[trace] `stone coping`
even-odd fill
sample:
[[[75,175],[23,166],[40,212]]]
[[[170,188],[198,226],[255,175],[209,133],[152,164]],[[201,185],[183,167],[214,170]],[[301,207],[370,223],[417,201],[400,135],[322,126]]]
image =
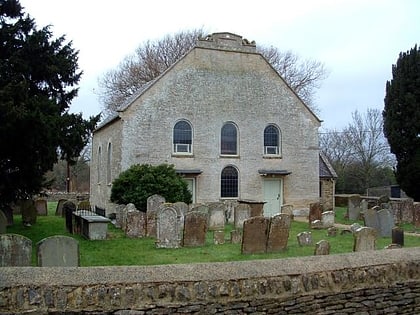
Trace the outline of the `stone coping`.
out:
[[[367,251],[343,254],[280,259],[217,263],[204,263],[146,266],[72,267],[0,267],[0,288],[37,285],[76,286],[83,285],[117,283],[158,283],[232,280],[276,277],[315,273],[325,271],[329,271],[404,263],[415,262],[420,264],[420,248],[409,248]]]

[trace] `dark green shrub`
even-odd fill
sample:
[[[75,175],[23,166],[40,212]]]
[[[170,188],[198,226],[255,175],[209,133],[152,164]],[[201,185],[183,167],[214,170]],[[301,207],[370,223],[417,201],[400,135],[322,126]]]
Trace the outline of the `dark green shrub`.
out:
[[[111,192],[111,201],[120,204],[124,204],[133,203],[137,209],[145,212],[147,209],[147,198],[155,193],[165,197],[167,202],[180,202],[191,203],[192,196],[185,181],[176,173],[173,165],[163,164],[156,166],[145,164],[140,165],[136,164],[120,174],[119,177],[114,180]]]

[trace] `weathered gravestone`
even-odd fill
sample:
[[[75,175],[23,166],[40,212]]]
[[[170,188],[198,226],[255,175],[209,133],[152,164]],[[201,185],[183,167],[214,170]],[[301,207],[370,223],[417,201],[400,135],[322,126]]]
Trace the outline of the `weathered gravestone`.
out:
[[[35,207],[37,211],[37,215],[41,216],[45,216],[49,214],[48,213],[47,200],[43,199],[36,199],[35,202]]]
[[[217,230],[213,232],[213,238],[214,244],[219,245],[220,245],[225,243],[225,234],[223,230]]]
[[[400,199],[396,200],[393,200],[389,202],[390,208],[393,214],[395,223],[397,224],[404,223],[412,223],[414,218],[414,203],[412,199]]]
[[[209,209],[208,205],[202,204],[197,204],[193,206],[190,211],[193,212],[198,212],[206,214],[208,217],[209,213]]]
[[[32,225],[36,223],[37,216],[37,212],[34,201],[30,199],[26,200],[22,200],[19,202],[20,204],[22,219],[22,223],[25,225]]]
[[[234,224],[235,210],[235,209],[238,204],[239,203],[235,200],[226,200],[224,201],[225,207],[225,215],[227,223],[232,224]]]
[[[63,205],[63,211],[65,219],[65,224],[67,232],[72,233],[73,233],[73,212],[76,211],[76,206],[73,202],[69,201],[66,201]]]
[[[274,216],[270,219],[266,251],[270,253],[282,251],[286,249],[287,247],[288,240],[291,222],[291,216],[287,214],[279,214]]]
[[[333,211],[326,211],[322,213],[322,220],[321,218],[323,228],[328,228],[334,226],[335,220],[335,212]]]
[[[240,203],[235,207],[234,214],[234,225],[235,229],[243,229],[243,222],[251,217],[251,208],[249,204]]]
[[[156,232],[157,236],[156,247],[159,248],[177,248],[181,247],[182,243],[183,229],[183,217],[181,211],[177,208],[172,206],[172,204],[162,204],[159,208],[156,214]]]
[[[361,227],[361,228],[354,232],[354,241],[353,250],[354,252],[363,251],[373,250],[376,249],[376,244],[377,232],[378,231],[373,228],[369,227]]]
[[[32,241],[29,239],[23,236],[15,234],[0,234],[0,267],[29,266],[31,265],[32,251]]]
[[[40,267],[52,267],[56,266],[61,267],[76,267],[80,266],[79,244],[77,240],[71,237],[65,236],[51,236],[44,239],[37,243],[37,265]]]
[[[376,206],[367,210],[366,211],[364,215],[364,224],[366,227],[370,227],[375,229],[375,230],[379,231],[379,221],[377,211],[378,213],[379,207]]]
[[[281,206],[281,211],[279,211],[283,214],[291,215],[290,216],[292,220],[293,218],[293,205],[289,204],[285,204]]]
[[[404,230],[400,227],[394,227],[392,230],[392,242],[393,244],[397,244],[401,247],[405,246],[404,245]]]
[[[329,255],[330,253],[330,244],[329,242],[325,240],[320,240],[322,241],[317,242],[315,247],[314,254],[315,255]]]
[[[134,208],[127,211],[126,216],[125,233],[127,237],[132,238],[141,238],[146,236],[146,213],[145,213]]]
[[[152,237],[156,237],[156,218],[157,212],[161,205],[165,203],[165,198],[159,195],[155,194],[147,198],[147,209],[146,214],[147,220],[146,224],[147,232],[146,231],[147,236]]]
[[[309,206],[309,226],[312,227],[313,222],[317,220],[321,221],[322,220],[322,216],[323,208],[321,203],[317,202],[313,203],[312,202]]]
[[[367,210],[369,208],[368,205],[368,201],[366,199],[362,199],[360,203],[360,214],[361,214],[365,215],[364,214]]]
[[[377,212],[379,225],[379,235],[382,237],[391,237],[392,235],[392,229],[395,225],[394,221],[394,217],[390,211],[386,209],[383,209]]]
[[[55,215],[57,216],[61,216],[64,217],[64,215],[63,206],[66,201],[69,201],[66,199],[59,199],[58,203],[57,203]]]
[[[197,212],[193,211],[187,213],[184,218],[183,246],[201,246],[205,245],[208,219],[208,214],[201,212]]]
[[[299,246],[311,246],[313,242],[312,237],[312,233],[310,232],[304,231],[306,232],[301,232],[298,234],[297,235],[297,239]]]
[[[242,236],[240,231],[238,230],[231,230],[230,235],[230,240],[232,244],[240,244],[242,241]]]
[[[351,220],[358,220],[361,212],[361,199],[360,195],[350,195],[348,199],[348,210],[347,208],[348,214],[348,218]]]
[[[242,254],[248,254],[265,253],[266,251],[268,230],[269,224],[269,219],[264,217],[252,217],[244,221],[243,228],[243,233],[241,250]]]
[[[208,229],[211,230],[223,230],[225,226],[225,206],[223,203],[217,202],[215,203],[210,203],[209,206],[209,218]]]
[[[5,234],[7,229],[7,218],[6,216],[2,210],[0,210],[0,234]]]
[[[122,228],[123,212],[126,205],[123,204],[119,204],[115,206],[115,221],[114,226],[117,228]]]

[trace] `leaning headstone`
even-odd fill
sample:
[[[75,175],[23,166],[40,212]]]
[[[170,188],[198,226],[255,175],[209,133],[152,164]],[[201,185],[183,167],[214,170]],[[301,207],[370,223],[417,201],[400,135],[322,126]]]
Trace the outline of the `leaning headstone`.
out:
[[[125,235],[130,238],[141,238],[145,236],[146,236],[146,213],[143,212],[136,209],[131,209],[131,210],[127,212],[125,230]]]
[[[383,209],[377,212],[379,225],[379,235],[382,237],[391,237],[392,235],[392,229],[395,225],[394,221],[394,217],[390,211],[386,209]]]
[[[392,230],[392,242],[393,244],[397,244],[401,247],[405,246],[404,245],[404,232],[403,228],[399,227],[394,227]]]
[[[209,220],[208,229],[211,230],[223,230],[225,226],[225,205],[222,203],[212,203],[210,204],[209,205]]]
[[[243,229],[243,222],[251,217],[251,208],[249,204],[240,203],[235,207],[234,214],[234,225],[235,229]]]
[[[322,219],[321,219],[323,227],[326,228],[328,228],[334,226],[335,220],[335,212],[333,211],[326,211],[322,213]]]
[[[291,215],[290,216],[292,220],[293,218],[293,205],[289,204],[285,204],[281,206],[281,211],[279,211],[283,214]]]
[[[72,233],[73,233],[73,219],[72,215],[75,210],[76,212],[76,206],[73,202],[69,201],[66,201],[63,205],[63,211],[65,219],[65,224],[67,232]]]
[[[315,247],[314,254],[315,255],[329,255],[330,253],[330,244],[329,242],[325,240],[320,240],[322,241],[317,242]]]
[[[68,200],[66,199],[59,199],[58,203],[57,203],[55,215],[57,216],[61,216],[64,217],[63,207],[64,203]]]
[[[184,216],[183,246],[201,246],[205,245],[208,219],[208,215],[206,213],[198,212],[189,212]]]
[[[366,227],[370,227],[375,229],[375,230],[379,231],[379,221],[377,211],[378,207],[374,207],[367,210],[364,215],[364,224]]]
[[[348,214],[349,220],[358,220],[361,212],[361,199],[360,195],[351,195],[348,199]]]
[[[152,237],[156,237],[156,215],[158,210],[161,205],[165,203],[165,198],[159,195],[155,194],[147,198],[147,209],[146,213],[147,221],[146,225],[147,231],[147,236]]]
[[[26,200],[22,200],[20,203],[21,212],[22,218],[22,223],[25,225],[32,225],[36,223],[37,216],[37,212],[34,201],[30,199]]]
[[[122,228],[123,212],[123,211],[126,206],[127,205],[121,204],[119,204],[115,206],[115,221],[114,226],[117,228]]]
[[[159,248],[178,248],[182,246],[183,226],[180,224],[183,222],[183,218],[182,214],[178,208],[172,206],[172,204],[162,204],[159,208],[156,214],[156,238],[157,236],[156,247]]]
[[[4,234],[6,233],[7,225],[7,218],[3,211],[1,209],[0,211],[0,234]]]
[[[265,253],[266,251],[269,222],[269,219],[264,217],[258,216],[260,217],[252,217],[244,221],[243,230],[242,244],[241,249],[242,254],[248,254]]]
[[[215,230],[213,233],[213,240],[215,245],[220,245],[225,243],[225,234],[223,230]]]
[[[29,266],[31,265],[32,251],[32,241],[28,238],[20,235],[14,234],[0,234],[0,267],[8,267]]]
[[[41,216],[45,216],[49,214],[48,213],[47,200],[43,199],[36,199],[35,202],[35,207],[37,211],[37,215]]]
[[[353,250],[354,252],[363,251],[373,250],[376,249],[376,244],[377,232],[378,231],[373,228],[369,227],[362,227],[356,231],[353,235],[354,235],[354,241]]]
[[[270,253],[275,252],[284,251],[287,247],[291,222],[291,216],[287,214],[279,214],[271,217],[269,227],[267,243],[267,249],[266,251]]]
[[[310,232],[308,232],[304,231],[306,232],[301,232],[298,234],[297,235],[297,239],[299,246],[311,246],[313,242],[312,239],[312,233]]]
[[[312,227],[312,222],[316,221],[317,220],[321,221],[322,220],[322,216],[323,208],[321,203],[319,202],[314,202],[316,203],[311,203],[309,206],[309,226]]]
[[[80,266],[79,244],[77,240],[71,237],[65,236],[51,236],[44,239],[37,243],[37,265],[40,267],[76,267]]]
[[[240,231],[238,230],[231,230],[230,235],[230,240],[232,244],[240,244],[242,241],[242,236]]]

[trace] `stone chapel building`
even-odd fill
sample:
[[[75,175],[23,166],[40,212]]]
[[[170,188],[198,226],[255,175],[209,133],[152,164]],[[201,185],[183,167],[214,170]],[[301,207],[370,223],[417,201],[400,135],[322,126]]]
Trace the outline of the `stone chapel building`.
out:
[[[112,212],[113,206],[110,202],[111,183],[120,173],[135,164],[172,164],[187,182],[193,195],[193,203],[200,203],[234,199],[265,201],[264,216],[278,213],[282,204],[291,204],[299,208],[307,208],[309,204],[320,200],[320,155],[318,139],[318,131],[321,121],[303,102],[261,54],[257,53],[255,44],[233,33],[215,33],[199,40],[194,47],[161,75],[147,84],[120,107],[117,113],[103,122],[93,133],[90,191],[91,204],[106,208],[108,213]]]

